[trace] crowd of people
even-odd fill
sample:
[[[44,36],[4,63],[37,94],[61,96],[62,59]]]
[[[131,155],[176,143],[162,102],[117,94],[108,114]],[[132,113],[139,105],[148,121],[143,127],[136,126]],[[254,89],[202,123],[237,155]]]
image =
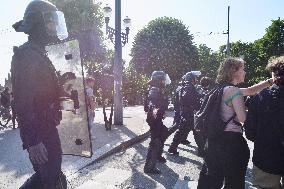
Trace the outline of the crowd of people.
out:
[[[222,90],[221,103],[217,105],[221,108],[217,115],[226,123],[221,135],[217,138],[207,137],[205,140],[195,132],[194,123],[194,112],[197,111],[202,103],[202,97],[210,94],[208,86],[210,82],[207,78],[202,78],[204,90],[199,89],[195,82],[198,76],[195,71],[189,72],[182,77],[181,85],[176,89],[175,110],[174,125],[178,125],[177,131],[169,148],[168,152],[174,155],[179,155],[177,148],[179,144],[190,144],[187,140],[187,134],[193,130],[194,138],[198,146],[198,155],[204,157],[204,163],[199,175],[198,185],[198,189],[217,189],[221,188],[230,189],[238,189],[245,188],[245,179],[248,163],[250,156],[249,149],[246,138],[243,135],[244,130],[248,140],[254,141],[253,164],[253,183],[256,188],[279,189],[283,188],[284,165],[284,136],[283,109],[284,95],[283,91],[284,81],[284,55],[273,60],[267,64],[267,69],[273,77],[247,88],[239,88],[237,85],[244,82],[245,76],[245,61],[239,58],[230,57],[220,63],[216,80],[216,86],[223,86]],[[165,93],[168,77],[166,73],[161,71],[154,71],[149,84],[148,102],[145,109],[147,112],[147,121],[150,127],[151,135],[151,139],[144,169],[145,173],[159,174],[161,171],[155,167],[156,162],[166,162],[166,160],[162,155],[164,141],[168,137],[166,128],[162,121],[165,111],[167,102]],[[244,96],[253,96],[249,101],[245,107]]]
[[[215,84],[208,77],[203,77],[197,86],[197,78],[202,74],[198,71],[192,71],[185,74],[181,79],[180,84],[176,90],[174,124],[177,130],[169,147],[168,152],[174,155],[179,155],[177,149],[180,144],[189,144],[187,137],[191,130],[198,146],[198,155],[204,158],[204,163],[198,180],[198,189],[218,189],[223,187],[227,189],[245,189],[245,177],[250,155],[247,141],[243,135],[244,131],[248,139],[254,142],[253,163],[253,184],[259,188],[279,189],[283,188],[284,165],[284,123],[283,119],[284,91],[284,56],[273,59],[267,66],[267,70],[272,74],[272,78],[247,88],[239,88],[238,84],[243,83],[245,78],[245,61],[238,58],[227,58],[220,64]],[[67,188],[66,178],[61,171],[62,151],[58,131],[56,127],[61,122],[59,99],[60,87],[55,68],[46,54],[45,46],[55,43],[67,37],[65,22],[61,23],[62,14],[53,4],[40,0],[30,2],[26,9],[24,19],[12,25],[17,32],[23,32],[29,35],[27,42],[19,47],[15,47],[11,67],[13,94],[11,99],[15,99],[12,103],[17,113],[20,134],[23,144],[23,148],[27,150],[35,172],[22,186],[21,189],[39,188],[44,189],[62,189]],[[148,174],[161,174],[160,170],[155,167],[157,162],[166,163],[166,158],[162,156],[164,144],[170,133],[168,129],[163,122],[164,114],[168,107],[168,97],[165,87],[171,83],[170,77],[163,71],[153,71],[150,82],[144,109],[147,113],[147,122],[150,127],[151,138],[144,168],[144,172]],[[205,97],[210,93],[210,89],[213,85],[222,86],[222,96],[219,115],[226,124],[221,136],[216,139],[200,135],[195,128],[194,115],[205,102]],[[90,125],[93,123],[95,104],[92,88],[95,82],[91,77],[85,80]],[[2,105],[11,106],[10,95],[8,101],[3,98]],[[244,96],[252,96],[245,107]]]

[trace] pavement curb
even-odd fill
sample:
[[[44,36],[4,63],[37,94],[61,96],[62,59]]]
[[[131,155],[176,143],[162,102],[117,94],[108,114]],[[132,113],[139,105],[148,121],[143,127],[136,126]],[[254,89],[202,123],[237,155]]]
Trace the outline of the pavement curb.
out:
[[[139,142],[145,139],[150,136],[150,131],[147,131],[147,132],[130,139],[126,141],[121,142],[119,145],[105,153],[97,158],[86,165],[82,167],[79,169],[77,170],[79,171],[98,162],[106,158],[107,157],[111,156],[113,154],[126,149],[130,146]]]

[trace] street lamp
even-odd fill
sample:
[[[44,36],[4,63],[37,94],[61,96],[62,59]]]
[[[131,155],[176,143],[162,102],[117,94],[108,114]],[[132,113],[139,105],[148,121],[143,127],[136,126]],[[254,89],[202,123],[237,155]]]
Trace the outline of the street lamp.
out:
[[[116,30],[109,26],[109,22],[112,11],[111,7],[107,4],[105,4],[107,5],[103,8],[104,12],[106,27],[106,33],[113,44],[115,44],[114,37],[116,34]],[[125,33],[121,32],[121,37],[122,41],[120,42],[124,45],[123,46],[127,43],[128,43],[128,37],[131,24],[131,20],[127,15],[123,21],[123,22],[125,29],[126,32]]]
[[[227,31],[228,32],[223,32],[223,34],[227,34],[228,35],[227,40],[226,51],[226,55],[229,56],[230,56],[230,44],[229,39],[230,31],[229,24],[229,20],[230,6],[228,6],[228,18],[227,23],[228,21],[227,28],[228,26]]]
[[[123,116],[122,95],[121,89],[122,81],[122,72],[123,68],[122,63],[122,45],[123,43],[123,47],[127,42],[128,44],[128,39],[129,29],[131,22],[130,18],[127,17],[123,20],[125,28],[125,33],[121,32],[121,0],[115,0],[115,29],[109,26],[109,20],[111,15],[112,9],[107,4],[103,9],[105,18],[106,28],[106,34],[111,41],[115,46],[114,68],[113,72],[114,74],[114,125],[123,125]]]

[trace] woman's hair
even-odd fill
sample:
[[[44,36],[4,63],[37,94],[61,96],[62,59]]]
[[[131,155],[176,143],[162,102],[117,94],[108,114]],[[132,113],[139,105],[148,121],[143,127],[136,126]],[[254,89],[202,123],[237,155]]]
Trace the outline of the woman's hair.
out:
[[[232,82],[233,81],[233,77],[234,73],[238,71],[241,67],[243,63],[245,63],[246,62],[242,59],[241,58],[229,57],[230,58],[226,58],[223,62],[222,61],[218,69],[218,73],[216,78],[216,82],[220,84]]]
[[[284,56],[281,56],[277,57],[271,60],[266,67],[266,70],[270,71],[268,72],[273,72],[275,76],[275,81],[273,82],[277,85],[284,85]]]

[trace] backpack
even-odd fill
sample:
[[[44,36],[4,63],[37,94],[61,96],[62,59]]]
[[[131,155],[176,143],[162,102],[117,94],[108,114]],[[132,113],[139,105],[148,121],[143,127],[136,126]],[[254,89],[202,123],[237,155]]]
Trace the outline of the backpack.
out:
[[[223,91],[226,86],[234,86],[231,84],[219,84],[213,88],[210,92],[206,94],[200,108],[196,114],[195,115],[194,125],[194,129],[202,138],[206,139],[211,138],[215,139],[220,137],[223,133],[226,126],[231,120],[233,120],[236,115],[235,113],[228,121],[224,122],[221,118],[220,114],[221,110],[221,105],[222,101]]]

